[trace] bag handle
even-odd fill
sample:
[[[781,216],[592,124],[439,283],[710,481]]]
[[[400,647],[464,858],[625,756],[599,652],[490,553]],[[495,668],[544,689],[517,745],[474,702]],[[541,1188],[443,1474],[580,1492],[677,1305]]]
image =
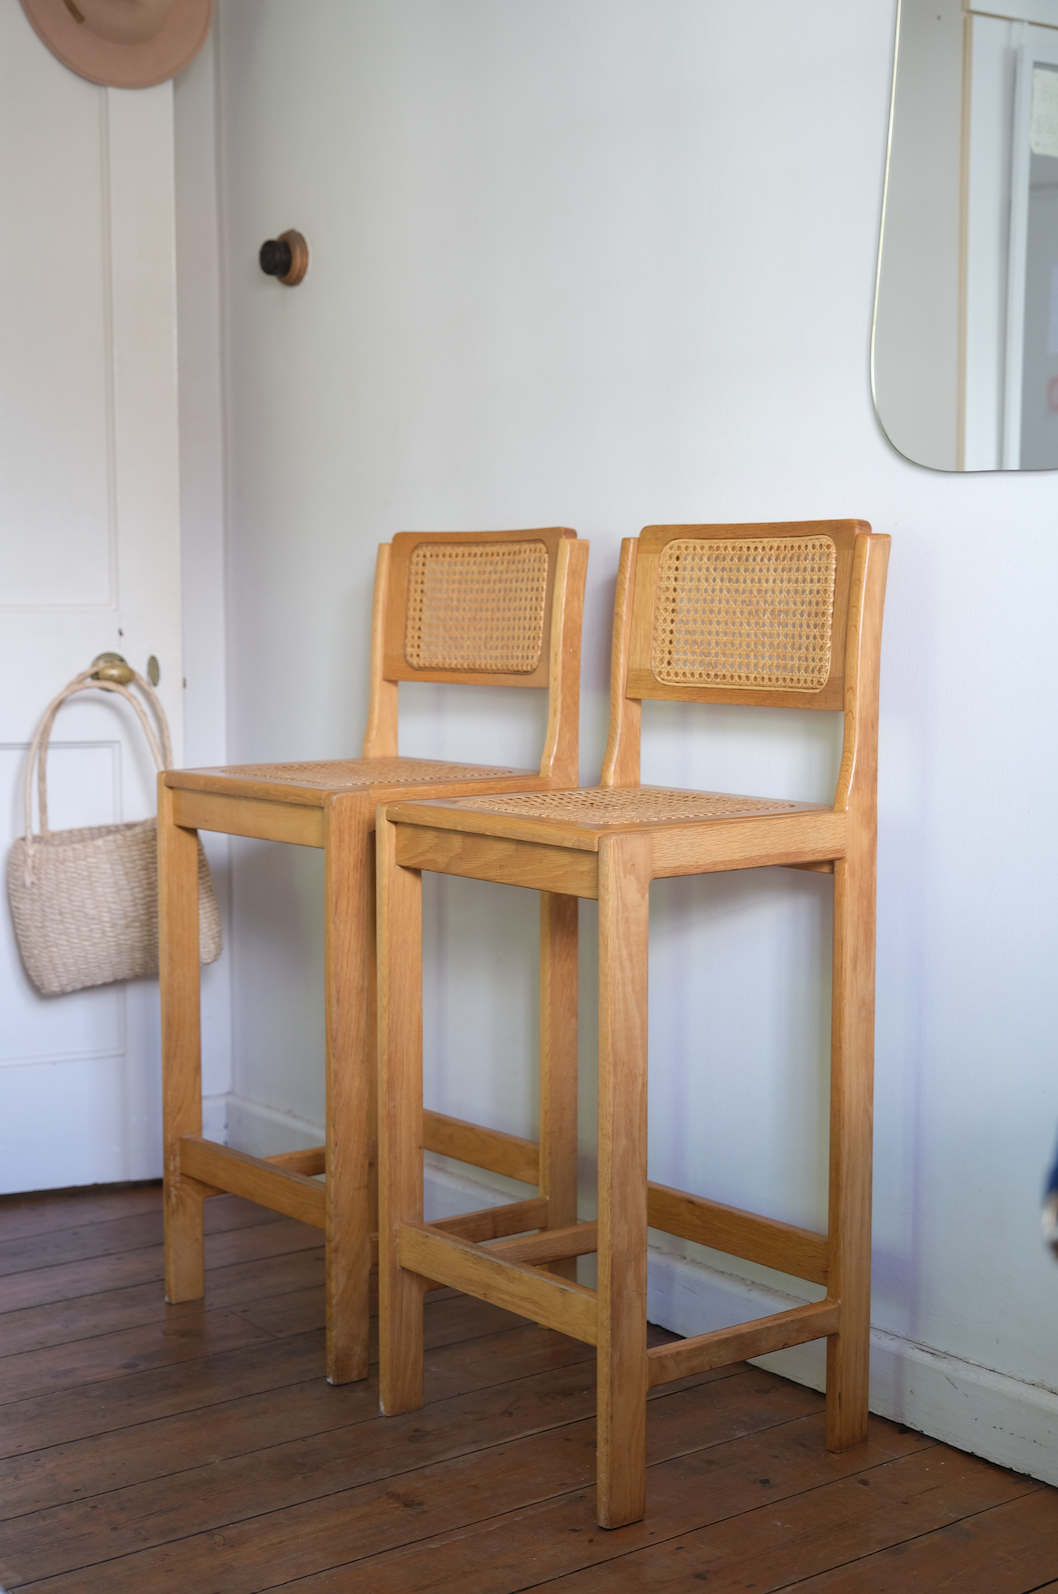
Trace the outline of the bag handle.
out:
[[[93,671],[91,667],[74,678],[52,701],[45,710],[34,734],[28,754],[24,783],[25,834],[28,854],[35,839],[32,827],[32,794],[34,765],[37,769],[40,836],[50,835],[47,814],[46,762],[51,730],[59,709],[68,698],[85,691],[100,690],[117,693],[131,704],[143,727],[154,762],[159,771],[172,766],[173,758],[169,726],[162,703],[148,681],[137,672],[133,672],[133,679],[153,709],[161,735],[160,742],[139,699],[122,683],[93,679]]]

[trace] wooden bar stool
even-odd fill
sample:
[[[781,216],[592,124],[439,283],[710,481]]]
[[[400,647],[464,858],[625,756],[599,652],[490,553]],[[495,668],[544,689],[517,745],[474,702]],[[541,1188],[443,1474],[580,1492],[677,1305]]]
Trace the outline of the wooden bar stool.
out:
[[[169,771],[159,777],[160,968],[162,1001],[166,1295],[174,1303],[204,1294],[203,1199],[229,1191],[323,1228],[326,1242],[327,1372],[332,1384],[363,1378],[368,1374],[369,1274],[376,1242],[375,1127],[375,936],[374,825],[379,801],[411,793],[433,796],[570,786],[577,778],[580,635],[588,546],[565,528],[507,532],[399,535],[378,550],[372,622],[369,719],[360,760]],[[326,1146],[262,1158],[202,1138],[196,833],[201,829],[325,849]],[[397,756],[399,681],[510,685],[548,689],[549,715],[540,771],[435,762]],[[431,1113],[424,1126],[425,1144],[435,1151],[518,1178],[549,1183],[535,1144]],[[575,1218],[575,1189],[557,1199],[566,1224]]]
[[[877,717],[880,633],[889,540],[856,521],[785,524],[651,527],[622,547],[614,630],[610,735],[600,788],[387,805],[379,814],[380,1288],[381,1395],[384,1412],[398,1414],[422,1403],[422,1296],[428,1280],[439,1280],[598,1346],[598,1521],[605,1528],[636,1521],[645,1510],[645,1399],[648,1386],[827,1336],[827,1447],[844,1450],[866,1437],[869,1312]],[[647,994],[649,885],[652,879],[781,864],[834,874],[834,919],[828,1233],[819,1234],[651,1183],[647,1179]],[[535,888],[572,922],[580,896],[599,901],[599,1118],[597,1223],[525,1222],[523,1235],[484,1245],[489,1236],[422,1221],[421,873],[424,869]],[[845,710],[843,754],[833,806],[657,788],[639,785],[641,700],[654,699]],[[647,1225],[827,1286],[824,1301],[648,1350],[646,1340]],[[543,948],[542,988],[575,993],[575,940],[570,935]],[[598,1291],[580,1286],[555,1267],[591,1251],[598,1254]],[[504,1233],[503,1207],[494,1212],[492,1234]]]

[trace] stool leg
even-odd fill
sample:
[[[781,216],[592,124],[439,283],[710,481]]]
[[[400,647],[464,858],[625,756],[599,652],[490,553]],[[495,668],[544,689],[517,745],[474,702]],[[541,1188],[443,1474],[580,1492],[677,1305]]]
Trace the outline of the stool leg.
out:
[[[872,1115],[873,1078],[875,873],[873,847],[860,849],[835,863],[829,1205],[830,1266],[829,1293],[841,1302],[840,1332],[828,1339],[826,1403],[827,1448],[842,1452],[867,1438],[870,1313]]]
[[[420,1407],[423,1401],[423,1298],[427,1280],[399,1266],[396,1238],[400,1222],[423,1219],[422,1036],[422,945],[421,872],[398,867],[395,855],[395,827],[386,822],[380,810],[377,823],[378,941],[379,1141],[378,1145],[380,1398],[382,1411],[391,1416]]]
[[[330,795],[324,807],[325,841],[326,1157],[326,1305],[328,1381],[335,1385],[368,1377],[372,1211],[369,1156],[375,1121],[375,921],[373,840],[370,807],[357,795]]]
[[[173,821],[173,793],[160,776],[158,788],[159,955],[162,1042],[165,1262],[166,1298],[171,1304],[201,1297],[204,1293],[203,1185],[180,1173],[180,1136],[202,1133],[200,995],[197,832],[178,827]]]
[[[560,1228],[573,1225],[577,1219],[577,1060],[578,898],[545,892],[541,894],[540,946],[540,1193],[549,1201],[547,1227]],[[549,1264],[551,1273],[576,1281],[576,1258]]]
[[[612,1529],[641,1519],[645,1513],[647,1354],[646,1331],[647,1179],[647,1018],[650,837],[633,835],[601,840],[599,852],[599,1140],[597,1508],[599,1525]]]

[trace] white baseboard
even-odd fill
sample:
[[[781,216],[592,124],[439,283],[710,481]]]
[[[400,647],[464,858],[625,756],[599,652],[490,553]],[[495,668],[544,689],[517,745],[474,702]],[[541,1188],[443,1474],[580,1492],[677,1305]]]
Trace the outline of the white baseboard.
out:
[[[226,1098],[227,1110],[226,1115],[227,1133],[224,1142],[255,1156],[270,1156],[286,1151],[323,1145],[325,1138],[324,1128],[293,1114],[255,1102],[231,1092]]]
[[[1058,1394],[875,1328],[871,1338],[870,1409],[876,1413],[1003,1466],[1058,1486]],[[795,1298],[652,1246],[648,1274],[648,1319],[682,1335],[698,1334],[797,1305]],[[526,1188],[490,1174],[465,1168],[427,1153],[425,1175],[427,1216],[435,1219],[518,1197]],[[322,1127],[233,1096],[226,1099],[230,1143],[258,1155],[323,1143]],[[821,1341],[760,1358],[756,1364],[813,1389],[824,1388],[825,1350]]]
[[[227,1094],[204,1096],[202,1101],[203,1131],[204,1137],[222,1144],[228,1144],[228,1118],[229,1098]]]

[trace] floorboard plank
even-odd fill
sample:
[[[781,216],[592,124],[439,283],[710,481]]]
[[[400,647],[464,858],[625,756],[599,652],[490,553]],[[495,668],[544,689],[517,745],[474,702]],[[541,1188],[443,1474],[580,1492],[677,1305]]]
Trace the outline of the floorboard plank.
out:
[[[642,1522],[610,1533],[596,1527],[594,1486],[548,1499],[507,1517],[494,1517],[393,1552],[329,1570],[293,1583],[299,1594],[336,1594],[354,1584],[379,1594],[410,1590],[500,1594],[542,1585],[549,1586],[591,1567],[607,1590],[623,1589],[624,1567],[687,1529],[691,1523],[731,1522],[748,1556],[754,1516],[763,1498],[785,1515],[797,1500],[843,1480],[872,1475],[886,1464],[939,1448],[918,1435],[872,1417],[868,1444],[835,1457],[823,1447],[824,1418],[819,1412],[780,1427],[732,1439],[715,1448],[690,1452],[649,1466],[647,1518]],[[684,1589],[697,1587],[693,1568],[689,1566]],[[651,1586],[631,1581],[632,1589]]]
[[[24,1399],[0,1408],[0,1457],[22,1454],[76,1438],[82,1438],[193,1409],[205,1410],[226,1400],[314,1378],[324,1381],[324,1336],[318,1331],[280,1341],[270,1340],[174,1366],[116,1373],[84,1386]],[[428,1351],[454,1343],[474,1344],[480,1337],[523,1325],[525,1321],[502,1309],[456,1295],[426,1304],[425,1340]],[[377,1325],[372,1322],[372,1359],[377,1364]]]
[[[5,1357],[0,1366],[0,1401],[4,1404],[120,1377],[125,1372],[173,1365],[181,1361],[195,1360],[273,1337],[232,1311],[201,1311],[186,1317],[180,1307],[169,1308],[161,1321],[88,1339]]]
[[[508,1454],[523,1439],[556,1428],[548,1464],[528,1471],[534,1489],[539,1487],[537,1474],[551,1485],[557,1467],[574,1465],[571,1486],[578,1486],[584,1466],[594,1467],[594,1423],[585,1431],[582,1419],[595,1413],[594,1364],[589,1360],[433,1403],[405,1416],[388,1419],[378,1415],[377,1388],[364,1389],[364,1404],[373,1397],[370,1420],[340,1435],[333,1432],[269,1444],[265,1433],[258,1451],[165,1477],[7,1525],[4,1539],[25,1581],[142,1547],[149,1538],[160,1544],[188,1533],[223,1530],[228,1524],[267,1514],[278,1516],[301,1504],[437,1465],[467,1454]],[[818,1403],[815,1395],[767,1375],[747,1374],[757,1393],[739,1388],[740,1379],[715,1380],[650,1404],[666,1407],[671,1419],[651,1436],[655,1448],[724,1442],[735,1426],[771,1426]]]
[[[378,1415],[376,1378],[334,1390],[324,1380],[321,1234],[227,1195],[206,1203],[208,1276],[205,1299],[169,1309],[162,1297],[158,1190],[142,1187],[0,1203],[0,1585],[55,1594],[256,1594],[284,1588],[306,1594],[506,1594],[531,1587],[580,1594],[699,1588],[835,1594],[1058,1594],[1058,1492],[874,1418],[867,1445],[836,1458],[825,1453],[822,1397],[750,1366],[727,1368],[652,1390],[648,1415],[648,1518],[609,1534],[594,1525],[594,1359],[590,1348],[448,1290],[426,1301],[426,1404],[391,1420]]]
[[[168,1307],[157,1279],[131,1288],[115,1289],[6,1313],[0,1317],[0,1379],[3,1375],[3,1358],[27,1351],[85,1339],[178,1316],[195,1316],[207,1310],[252,1308],[258,1300],[307,1291],[319,1293],[324,1281],[324,1255],[321,1247],[298,1251],[219,1270],[208,1277],[206,1299]]]
[[[0,1341],[5,1331],[8,1318],[16,1312],[144,1284],[152,1284],[164,1280],[164,1249],[160,1243],[8,1275],[3,1283],[0,1313]],[[217,1273],[226,1268],[251,1266],[255,1261],[313,1251],[323,1254],[319,1230],[291,1219],[279,1218],[248,1230],[224,1231],[206,1236],[206,1300],[212,1302]],[[159,1288],[158,1299],[164,1301],[163,1291]]]
[[[858,1594],[875,1585],[860,1582],[861,1559],[886,1550],[892,1571],[902,1560],[905,1541],[942,1532],[997,1505],[1038,1492],[1042,1486],[938,1445],[929,1449],[783,1501],[756,1509],[626,1556],[607,1567],[598,1566],[541,1584],[551,1594],[594,1594],[616,1586],[633,1594],[648,1590],[672,1594],[696,1581],[707,1582],[712,1594],[732,1594],[750,1587],[763,1594],[795,1586],[800,1591],[832,1588],[829,1579],[819,1582],[816,1574],[844,1561],[850,1581],[832,1585],[846,1594]],[[917,1594],[919,1584],[905,1581],[888,1585],[902,1594]],[[431,1594],[445,1585],[430,1581],[420,1586]],[[389,1588],[369,1574],[373,1588]]]
[[[281,1510],[213,1528],[198,1535],[79,1570],[76,1586],[90,1594],[131,1594],[136,1588],[178,1586],[183,1594],[252,1594],[301,1579],[313,1593],[363,1588],[375,1594],[379,1565],[368,1558],[442,1535],[475,1543],[488,1536],[495,1556],[509,1557],[510,1535],[525,1513],[536,1514],[546,1505],[572,1513],[545,1546],[563,1572],[569,1568],[567,1544],[578,1554],[588,1539],[615,1542],[635,1532],[657,1535],[663,1530],[656,1522],[606,1535],[594,1526],[594,1420],[564,1426]],[[743,1501],[758,1504],[761,1484],[753,1472],[761,1443],[771,1452],[800,1447],[791,1433],[807,1422],[813,1424],[811,1451],[798,1470],[802,1477],[827,1478],[827,1460],[819,1442],[820,1418],[796,1418],[747,1438],[722,1440],[704,1454],[723,1458],[715,1467],[725,1478],[733,1469],[742,1477],[738,1447],[748,1447],[750,1476],[743,1481]],[[458,1578],[464,1589],[519,1589],[539,1580],[536,1565],[518,1554],[497,1583],[490,1581],[496,1567],[484,1566],[468,1580],[472,1559],[465,1560]],[[677,1476],[687,1475],[687,1447],[704,1414],[682,1394],[656,1403],[685,1411],[685,1431],[670,1428],[667,1437],[682,1447]],[[417,1591],[417,1583],[400,1579],[412,1568],[403,1566],[389,1588]],[[700,1475],[691,1495],[683,1494],[683,1507],[702,1506]],[[62,1588],[62,1583],[44,1579],[40,1589]]]
[[[28,1194],[0,1196],[0,1228],[6,1241],[75,1226],[85,1220],[96,1223],[115,1217],[125,1217],[143,1211],[159,1211],[161,1207],[161,1180],[127,1188],[100,1187],[70,1192],[56,1191],[38,1195]]]
[[[1032,1493],[988,1511],[969,1517],[846,1566],[817,1576],[801,1585],[804,1594],[1024,1594],[1040,1588],[1040,1579],[1050,1579],[1052,1588],[1058,1568],[1058,1497],[1054,1490],[1023,1480]]]
[[[159,1244],[56,1264],[29,1271],[6,1275],[0,1293],[0,1333],[8,1315],[40,1305],[47,1305],[164,1279],[164,1250]]]
[[[280,1448],[245,1465],[209,1468],[208,1479],[191,1476],[177,1503],[172,1482],[155,1504],[149,1492],[91,1513],[76,1547],[71,1540],[72,1522],[48,1527],[48,1517],[35,1518],[24,1543],[16,1521],[5,1528],[6,1551],[20,1582],[48,1584],[67,1567],[55,1564],[61,1555],[78,1570],[78,1587],[121,1594],[178,1578],[181,1594],[199,1594],[222,1588],[226,1594],[244,1594],[346,1560],[389,1549],[438,1531],[532,1505],[559,1492],[588,1489],[594,1478],[594,1418],[568,1422],[569,1411],[594,1409],[594,1390],[590,1364],[566,1370],[544,1387],[506,1388],[377,1422],[370,1440],[345,1453],[331,1441]],[[736,1405],[743,1414],[735,1421],[774,1426],[815,1396],[779,1380],[758,1388],[757,1401],[733,1400],[728,1378],[653,1403],[679,1410],[683,1421],[667,1424],[663,1439],[683,1452],[696,1441],[723,1444],[729,1435]],[[238,1549],[234,1558],[216,1558],[217,1537]],[[245,1514],[247,1482],[257,1509]],[[158,1547],[139,1548],[150,1535]]]
[[[162,1240],[162,1216],[160,1199],[156,1209],[110,1220],[102,1224],[86,1223],[56,1229],[43,1234],[0,1239],[0,1277],[143,1246],[158,1245]],[[208,1235],[283,1221],[275,1213],[233,1195],[206,1200],[204,1224]]]
[[[306,1437],[347,1430],[340,1442],[349,1445],[354,1425],[379,1420],[377,1383],[370,1381],[333,1388],[318,1376],[283,1387],[227,1401],[210,1408],[207,1422],[199,1409],[0,1462],[0,1519],[12,1518],[135,1485],[164,1475],[201,1467]],[[464,1341],[431,1352],[427,1399],[438,1401],[555,1372],[593,1357],[589,1347],[531,1324],[475,1340],[473,1357],[468,1357]]]
[[[283,1341],[265,1341],[212,1357],[141,1372],[131,1372],[76,1388],[25,1399],[0,1407],[0,1458],[40,1452],[51,1446],[103,1433],[118,1432],[144,1422],[187,1411],[206,1411],[227,1400],[279,1388],[317,1376],[323,1377],[324,1337],[319,1332]]]

